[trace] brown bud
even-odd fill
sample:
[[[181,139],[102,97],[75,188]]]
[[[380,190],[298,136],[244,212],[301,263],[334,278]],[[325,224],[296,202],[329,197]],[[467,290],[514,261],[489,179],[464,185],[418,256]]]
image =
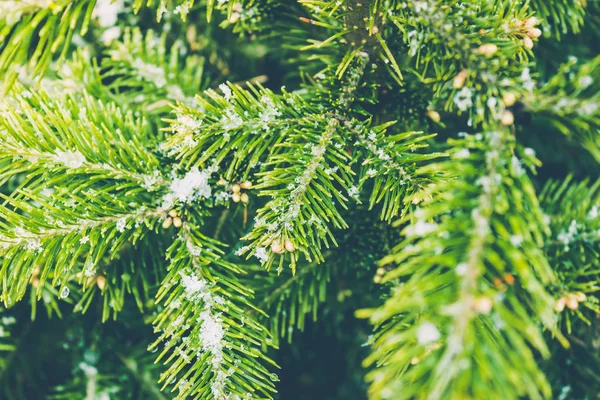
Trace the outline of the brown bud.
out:
[[[542,35],[542,31],[538,28],[528,28],[526,32],[529,37],[532,38],[538,38]]]
[[[566,303],[566,299],[563,297],[561,297],[561,298],[557,300],[555,304],[554,309],[557,312],[561,312],[564,310]]]
[[[175,228],[180,228],[182,225],[183,221],[179,217],[175,217],[174,219],[173,217],[173,224]]]
[[[244,182],[240,184],[240,187],[244,189],[248,189],[252,188],[253,185],[252,182],[248,181],[244,181]]]
[[[467,77],[467,70],[461,70],[455,77],[453,83],[454,88],[459,89],[463,87]]]
[[[101,275],[97,277],[96,282],[97,285],[100,290],[102,290],[105,288],[106,284],[106,278],[103,276]]]
[[[501,117],[500,122],[505,126],[509,126],[513,124],[514,122],[514,116],[512,112],[507,110],[505,111],[504,111]]]
[[[168,217],[163,221],[162,227],[165,229],[168,229],[172,224],[173,221],[172,218]]]
[[[510,285],[513,285],[515,283],[515,279],[513,275],[509,274],[506,274],[504,277],[505,282]]]
[[[295,246],[292,242],[291,240],[287,239],[285,241],[285,248],[288,252],[292,253],[296,251],[296,247]]]
[[[498,46],[492,43],[486,43],[488,44],[483,44],[478,47],[476,51],[481,54],[486,56],[490,56],[494,54],[498,51]]]
[[[441,118],[439,113],[437,111],[433,110],[429,110],[428,109],[427,114],[431,120],[432,120],[435,122],[439,122]]]
[[[578,307],[578,303],[577,298],[572,296],[568,296],[566,299],[566,305],[569,309],[574,310],[576,310]]]
[[[502,95],[503,101],[506,107],[509,107],[515,104],[516,100],[516,96],[514,93],[510,92],[506,92]]]
[[[525,27],[530,28],[531,28],[538,24],[539,22],[538,18],[537,18],[534,16],[525,20]]]
[[[271,249],[274,253],[278,254],[282,254],[284,251],[284,249],[280,241],[276,240],[271,243]]]

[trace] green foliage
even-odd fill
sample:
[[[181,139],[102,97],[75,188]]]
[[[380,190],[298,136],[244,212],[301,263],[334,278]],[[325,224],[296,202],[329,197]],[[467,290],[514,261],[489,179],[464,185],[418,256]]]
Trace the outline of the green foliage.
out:
[[[13,340],[11,336],[11,329],[15,322],[16,322],[14,318],[6,313],[6,309],[4,307],[0,307],[0,375],[7,366],[9,358],[11,354],[16,348]]]
[[[3,83],[9,88],[14,82],[19,72],[18,67],[30,68],[33,76],[41,77],[53,60],[53,55],[59,53],[61,58],[65,58],[74,34],[78,33],[82,35],[86,34],[96,0],[59,0],[46,2],[17,0],[3,3],[0,7],[0,73]]]
[[[586,181],[578,182],[569,177],[564,180],[549,181],[540,194],[541,205],[549,218],[552,235],[547,238],[545,249],[558,278],[557,283],[549,288],[555,297],[555,307],[558,325],[571,344],[567,349],[555,343],[552,349],[552,357],[546,364],[551,378],[558,383],[555,389],[556,395],[565,398],[592,398],[597,396],[600,385],[600,377],[597,373],[598,361],[595,341],[597,336],[599,307],[597,294],[600,287],[600,230],[598,214],[600,203],[600,180],[590,183]],[[566,369],[568,375],[563,374]]]
[[[600,159],[598,90],[597,3],[493,0],[484,2],[368,0],[278,2],[271,0],[224,1],[162,0],[156,1],[32,0],[0,3],[0,79],[4,94],[0,102],[0,294],[3,305],[0,318],[0,397],[74,399],[118,398],[273,399],[291,376],[300,381],[328,379],[323,373],[297,374],[303,363],[288,356],[312,354],[297,346],[312,333],[344,342],[345,389],[297,396],[358,398],[367,389],[354,381],[365,373],[372,399],[433,398],[594,398],[598,392],[598,279],[600,183],[589,183]],[[278,385],[276,359],[288,368]],[[579,143],[596,159],[576,157]],[[354,367],[369,349],[364,371]],[[285,352],[280,358],[274,353],[280,339]],[[551,133],[556,130],[567,138],[558,143]],[[367,340],[367,324],[375,325],[375,333]],[[369,321],[349,318],[356,311]],[[546,51],[558,42],[560,51]]]
[[[165,305],[154,321],[155,329],[162,333],[150,349],[159,345],[163,340],[166,344],[157,361],[165,358],[170,367],[160,376],[165,388],[175,380],[179,391],[175,398],[219,399],[256,393],[258,398],[272,398],[276,376],[271,374],[260,364],[261,359],[272,363],[260,350],[261,345],[272,343],[269,332],[248,314],[247,310],[261,311],[252,307],[248,300],[252,293],[249,289],[242,287],[235,278],[235,274],[242,274],[243,270],[221,258],[222,252],[215,241],[208,238],[186,223],[182,229],[179,238],[169,249],[167,255],[171,262],[166,276],[157,295],[157,300]],[[190,368],[183,369],[191,362]]]
[[[278,142],[293,129],[292,122],[303,122],[310,123],[313,112],[311,107],[298,96],[285,93],[281,96],[275,95],[272,91],[259,87],[250,86],[247,90],[235,85],[221,85],[220,89],[224,95],[220,95],[212,89],[206,91],[205,96],[198,98],[198,110],[181,104],[178,109],[178,119],[170,121],[174,134],[168,138],[163,147],[174,157],[181,160],[182,166],[188,168],[194,165],[203,165],[212,157],[217,164],[223,164],[225,180],[235,179],[242,180],[248,177],[251,168],[255,167],[267,150]],[[304,113],[309,114],[304,122]]]
[[[68,295],[67,278],[74,271],[95,270],[104,257],[115,258],[128,241],[134,243],[148,231],[153,230],[160,214],[144,205],[148,201],[149,179],[144,172],[158,164],[158,160],[138,144],[145,132],[145,122],[123,113],[113,105],[106,106],[86,95],[82,97],[67,95],[63,101],[51,101],[46,93],[25,91],[13,99],[15,104],[7,104],[3,112],[1,162],[3,179],[24,173],[23,183],[9,196],[4,195],[1,209],[2,266],[0,273],[5,304],[12,305],[22,297],[32,276],[37,275],[40,282],[51,280],[53,286],[62,282],[61,292]]]
[[[584,18],[588,2],[584,0],[556,1],[531,0],[531,8],[536,12],[536,16],[542,20],[544,29],[550,31],[557,39],[570,32],[579,33],[582,25],[584,24]]]
[[[600,84],[599,80],[600,74],[600,55],[589,61],[579,65],[576,58],[572,57],[569,61],[561,66],[557,74],[538,91],[531,93],[526,93],[522,101],[528,111],[532,112],[535,117],[547,122],[562,133],[578,142],[600,162]]]
[[[384,281],[398,280],[391,295],[381,307],[361,314],[381,328],[374,341],[374,354],[367,360],[379,366],[368,376],[372,383],[370,394],[373,399],[386,398],[393,392],[397,398],[453,398],[499,396],[541,398],[549,394],[549,387],[537,366],[530,345],[547,356],[547,349],[538,327],[540,317],[548,327],[552,317],[552,302],[544,287],[555,278],[539,246],[544,242],[545,226],[533,189],[522,164],[529,167],[537,161],[526,154],[516,153],[514,141],[508,131],[503,129],[465,137],[452,143],[451,160],[423,167],[427,170],[443,170],[447,176],[431,193],[433,200],[427,201],[404,221],[409,223],[403,230],[405,237],[390,256],[383,258],[381,265],[394,264],[393,269],[384,276]],[[512,374],[510,365],[520,365],[520,374]],[[506,159],[515,161],[505,167]]]
[[[108,50],[105,58],[101,64],[103,80],[111,83],[104,86],[116,95],[121,97],[120,101],[126,104],[134,106],[140,102],[140,108],[148,114],[160,113],[165,114],[172,109],[168,106],[178,101],[191,105],[195,104],[194,95],[206,86],[203,80],[204,70],[203,66],[204,60],[195,55],[191,55],[182,60],[181,53],[187,51],[181,42],[174,42],[167,55],[167,35],[163,34],[159,39],[151,30],[144,35],[139,30],[125,31],[122,42],[116,42],[112,49]]]
[[[581,322],[590,325],[600,311],[596,293],[600,288],[600,224],[598,216],[600,203],[600,180],[590,185],[588,182],[572,182],[571,177],[561,181],[549,181],[540,195],[541,204],[549,218],[552,235],[546,242],[546,251],[559,278],[559,284],[552,288],[557,298],[556,311],[566,310],[562,314],[566,333],[571,333],[573,324]]]

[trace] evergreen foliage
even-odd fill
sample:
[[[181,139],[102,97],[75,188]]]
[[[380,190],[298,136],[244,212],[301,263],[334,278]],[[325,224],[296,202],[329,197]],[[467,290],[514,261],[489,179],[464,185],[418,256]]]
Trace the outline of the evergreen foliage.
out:
[[[597,53],[600,6],[596,1],[302,0],[285,2],[270,0],[20,0],[0,2],[0,399],[180,399],[369,398],[373,399],[594,398],[600,395],[598,336],[600,268],[600,58]],[[327,378],[333,371],[302,372],[303,363],[329,341],[345,348],[341,356],[321,350],[344,375],[335,389]],[[298,381],[317,393],[295,390]]]

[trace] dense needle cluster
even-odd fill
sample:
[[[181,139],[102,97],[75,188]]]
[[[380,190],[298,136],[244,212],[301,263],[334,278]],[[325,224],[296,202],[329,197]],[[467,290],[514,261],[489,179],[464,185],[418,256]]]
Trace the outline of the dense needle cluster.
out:
[[[600,57],[595,54],[600,8],[596,1],[312,0],[21,0],[0,2],[0,302],[0,398],[107,399],[213,399],[217,400],[293,398],[294,375],[302,382],[324,382],[313,398],[430,399],[595,398],[600,392],[598,337],[600,266]],[[325,374],[302,375],[298,357],[288,366],[290,354],[305,354],[303,329],[332,334],[346,349],[336,364],[349,366],[337,389]],[[55,368],[43,368],[46,359],[60,359]]]

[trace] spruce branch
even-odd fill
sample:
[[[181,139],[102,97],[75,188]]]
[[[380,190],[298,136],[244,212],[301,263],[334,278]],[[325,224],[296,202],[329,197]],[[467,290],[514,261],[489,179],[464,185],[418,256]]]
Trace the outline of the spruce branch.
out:
[[[387,135],[388,128],[394,124],[393,122],[374,127],[369,130],[365,129],[363,125],[356,125],[357,129],[356,140],[354,144],[357,150],[364,152],[361,166],[359,190],[368,182],[373,181],[373,188],[369,200],[370,209],[382,202],[381,219],[390,221],[395,217],[403,214],[409,209],[405,206],[407,199],[411,199],[415,204],[422,200],[412,196],[435,181],[435,176],[419,175],[417,171],[420,165],[444,155],[443,153],[433,152],[424,154],[415,152],[419,149],[427,147],[426,141],[434,137],[436,135],[424,135],[420,132],[407,132],[394,135]]]
[[[16,320],[7,310],[3,305],[0,305],[0,380],[4,371],[10,363],[12,353],[17,349],[15,341],[11,336],[11,332]]]
[[[538,90],[523,92],[521,101],[527,110],[540,120],[545,121],[568,137],[580,142],[582,146],[592,154],[596,160],[600,162],[600,84],[597,79],[600,74],[600,55],[584,63],[578,64],[577,59],[572,57],[565,64],[561,65],[559,71],[545,84]]]
[[[10,306],[22,297],[30,280],[34,274],[41,283],[50,278],[53,286],[60,283],[62,287],[60,297],[67,297],[69,292],[65,284],[73,270],[94,269],[106,254],[109,258],[116,256],[121,246],[130,241],[135,242],[148,230],[153,230],[162,213],[142,207],[134,208],[116,201],[110,196],[99,194],[61,197],[55,194],[52,199],[42,195],[22,191],[19,199],[3,196],[5,204],[0,210],[0,243],[2,259],[0,274],[4,303]],[[70,200],[79,205],[77,212],[57,206],[56,203],[71,204]],[[91,205],[87,210],[81,206],[87,202]],[[37,203],[37,207],[30,205],[31,202]],[[84,218],[78,212],[85,213]]]
[[[84,92],[82,96],[68,93],[51,102],[51,95],[43,91],[30,91],[21,88],[21,92],[5,100],[0,111],[3,117],[0,127],[4,133],[0,139],[3,149],[0,155],[3,166],[14,163],[26,169],[30,176],[43,174],[50,167],[58,172],[76,168],[98,178],[129,181],[141,184],[151,190],[156,189],[163,182],[145,174],[149,170],[155,170],[159,164],[158,159],[148,151],[142,143],[152,137],[146,121],[142,118],[135,118],[131,112],[125,112],[112,103],[104,104]],[[25,170],[5,168],[3,176],[9,177]]]
[[[269,90],[249,84],[247,90],[232,84],[219,86],[223,96],[211,89],[205,91],[205,97],[197,97],[199,110],[179,105],[177,120],[170,120],[173,135],[167,139],[163,146],[167,152],[181,161],[182,166],[203,165],[210,159],[223,166],[225,171],[224,177],[229,180],[234,179],[242,180],[248,177],[250,170],[260,162],[267,151],[293,130],[294,124],[311,124],[314,120],[313,107],[296,95],[287,93],[279,97]]]
[[[139,29],[125,30],[122,41],[116,42],[106,53],[107,57],[103,58],[100,67],[102,71],[101,76],[103,80],[110,82],[105,88],[122,97],[122,102],[137,105],[147,114],[165,114],[170,111],[169,104],[179,102],[191,106],[195,104],[194,95],[199,91],[206,88],[204,77],[204,59],[195,55],[181,56],[182,52],[186,50],[182,42],[177,40],[167,51],[167,36],[165,32],[159,37],[152,31],[148,31],[143,34]]]
[[[146,175],[148,168],[155,170],[159,163],[157,158],[139,143],[149,139],[149,134],[145,121],[124,113],[112,104],[105,105],[86,94],[80,95],[65,94],[50,101],[50,95],[41,91],[23,91],[4,101],[0,126],[2,132],[0,158],[2,183],[14,175],[25,176],[18,188],[9,195],[1,195],[4,201],[0,209],[1,219],[2,265],[0,276],[4,303],[10,305],[22,297],[31,278],[35,276],[39,296],[45,280],[51,281],[52,285],[61,284],[61,298],[69,294],[68,282],[74,273],[95,269],[104,257],[115,258],[129,240],[134,243],[154,228],[163,213],[153,204],[154,192],[166,183],[160,174]]]
[[[309,128],[308,132],[301,131],[291,135],[287,141],[283,143],[281,152],[271,156],[267,164],[271,168],[263,174],[256,188],[261,190],[260,195],[274,198],[257,212],[256,223],[252,231],[243,238],[252,241],[253,252],[269,269],[276,255],[287,251],[290,255],[292,269],[295,269],[297,258],[296,248],[300,249],[309,260],[324,261],[320,250],[323,244],[328,247],[328,239],[335,243],[335,239],[328,225],[341,229],[347,227],[338,210],[337,203],[344,207],[348,199],[333,187],[334,182],[338,183],[348,192],[352,184],[352,171],[348,166],[350,159],[343,148],[345,142],[337,119],[331,119],[325,126],[321,125],[322,135],[317,125]],[[279,270],[283,267],[284,257],[280,257]],[[267,247],[271,249],[271,256],[265,256]]]
[[[172,13],[180,16],[180,17],[184,22],[195,4],[195,0],[160,0],[156,3],[152,0],[135,0],[133,3],[133,10],[137,13],[144,6],[157,8],[156,15],[156,21],[161,22],[163,15],[167,13]]]
[[[55,54],[60,53],[59,60],[65,57],[74,33],[85,35],[92,16],[92,11],[96,2],[95,0],[62,0],[48,1],[36,0],[32,1],[18,0],[15,1],[5,1],[0,4],[0,72],[2,89],[7,90],[14,84],[20,69],[27,65],[32,69],[32,75],[41,78],[52,61]]]
[[[269,373],[262,363],[275,364],[262,353],[261,346],[274,344],[268,331],[249,314],[249,310],[261,312],[248,302],[253,292],[239,283],[235,276],[245,272],[239,267],[224,260],[218,243],[201,234],[196,227],[186,223],[180,231],[178,240],[168,249],[168,257],[171,261],[156,299],[165,305],[154,321],[155,329],[162,334],[150,349],[157,347],[164,341],[165,345],[157,360],[170,365],[160,378],[164,388],[176,380],[178,389],[177,400],[191,396],[202,399],[224,399],[251,394],[261,398],[272,398],[276,376]]]
[[[366,362],[378,365],[370,375],[372,398],[385,398],[389,392],[401,398],[440,398],[469,395],[475,397],[500,395],[515,398],[525,393],[532,398],[541,398],[549,394],[549,387],[538,367],[530,345],[546,357],[548,353],[538,325],[540,321],[551,327],[552,301],[544,286],[553,281],[553,274],[540,248],[545,234],[544,222],[533,189],[522,164],[529,165],[536,160],[522,152],[523,160],[516,159],[514,139],[507,130],[502,129],[477,136],[471,135],[452,143],[451,160],[424,167],[424,171],[444,170],[449,176],[434,189],[429,189],[433,199],[424,203],[413,216],[404,217],[411,223],[404,228],[405,239],[390,256],[384,258],[381,263],[398,265],[383,278],[389,282],[399,280],[389,299],[378,309],[360,312],[359,316],[368,316],[380,329],[374,341],[374,353]],[[509,365],[522,365],[519,376],[511,375]],[[494,374],[488,374],[483,366],[493,364]]]
[[[321,1],[303,0],[300,3],[311,11],[311,19],[301,18],[304,22],[324,28],[324,35],[329,35],[326,39],[318,40],[308,36],[309,45],[299,46],[297,50],[304,51],[310,50],[319,53],[319,59],[326,65],[325,70],[334,71],[337,78],[342,78],[347,68],[360,60],[356,61],[358,55],[365,55],[374,63],[380,61],[385,67],[396,82],[401,85],[403,77],[397,61],[389,47],[386,38],[379,33],[383,31],[382,2],[350,0],[342,2],[333,2],[325,3]],[[311,55],[307,61],[313,59],[316,55]]]
[[[575,0],[569,1],[549,2],[541,0],[532,0],[530,6],[536,14],[535,15],[541,20],[545,31],[552,33],[554,37],[558,39],[570,33],[579,33],[584,23],[586,13],[588,10],[588,5],[586,1]]]
[[[482,123],[492,126],[503,117],[506,108],[514,104],[509,98],[515,94],[510,93],[515,84],[514,70],[521,70],[520,65],[528,61],[535,39],[542,33],[535,26],[539,20],[530,17],[528,8],[520,4],[501,1],[482,4],[454,2],[444,3],[429,1],[411,2],[406,8],[399,1],[389,8],[386,16],[402,34],[403,46],[393,52],[407,51],[410,63],[414,63],[414,73],[426,84],[432,84],[436,94],[431,108],[468,114],[471,125]],[[487,15],[499,15],[503,18],[491,19]]]
[[[540,202],[549,219],[552,234],[546,240],[545,251],[558,277],[558,283],[550,288],[556,298],[555,311],[560,315],[560,326],[568,335],[580,324],[590,325],[600,311],[597,293],[600,288],[600,264],[598,260],[600,249],[600,181],[590,183],[586,181],[574,182],[571,176],[562,181],[548,181],[540,195]]]
[[[70,288],[71,293],[70,297],[74,299],[73,311],[84,313],[93,305],[97,296],[102,296],[102,322],[107,321],[112,314],[112,319],[116,320],[119,313],[123,312],[127,301],[131,300],[135,302],[140,313],[146,312],[155,295],[156,287],[162,278],[163,273],[160,267],[164,263],[165,241],[160,235],[152,234],[146,236],[135,245],[128,244],[122,247],[118,255],[111,259],[105,257],[97,267],[91,264],[87,264],[84,270],[75,274],[72,278]]]
[[[346,81],[336,104],[337,108],[329,115],[322,116],[316,120],[314,126],[297,129],[282,144],[278,146],[266,163],[268,169],[260,174],[261,178],[257,187],[261,190],[260,195],[274,198],[266,206],[257,211],[255,228],[243,239],[253,241],[249,246],[241,249],[240,254],[247,252],[256,256],[267,269],[271,267],[277,255],[282,255],[279,259],[278,272],[283,268],[285,253],[289,254],[291,268],[294,272],[299,255],[295,250],[300,250],[309,261],[323,261],[322,246],[329,247],[329,239],[336,246],[335,239],[329,225],[340,230],[347,227],[335,202],[345,209],[347,200],[343,193],[334,187],[335,182],[350,196],[357,196],[351,177],[354,173],[350,167],[355,161],[344,149],[349,138],[346,127],[340,124],[354,101],[356,91],[368,61],[368,55],[360,52],[356,61],[356,66],[349,70],[345,77]]]

